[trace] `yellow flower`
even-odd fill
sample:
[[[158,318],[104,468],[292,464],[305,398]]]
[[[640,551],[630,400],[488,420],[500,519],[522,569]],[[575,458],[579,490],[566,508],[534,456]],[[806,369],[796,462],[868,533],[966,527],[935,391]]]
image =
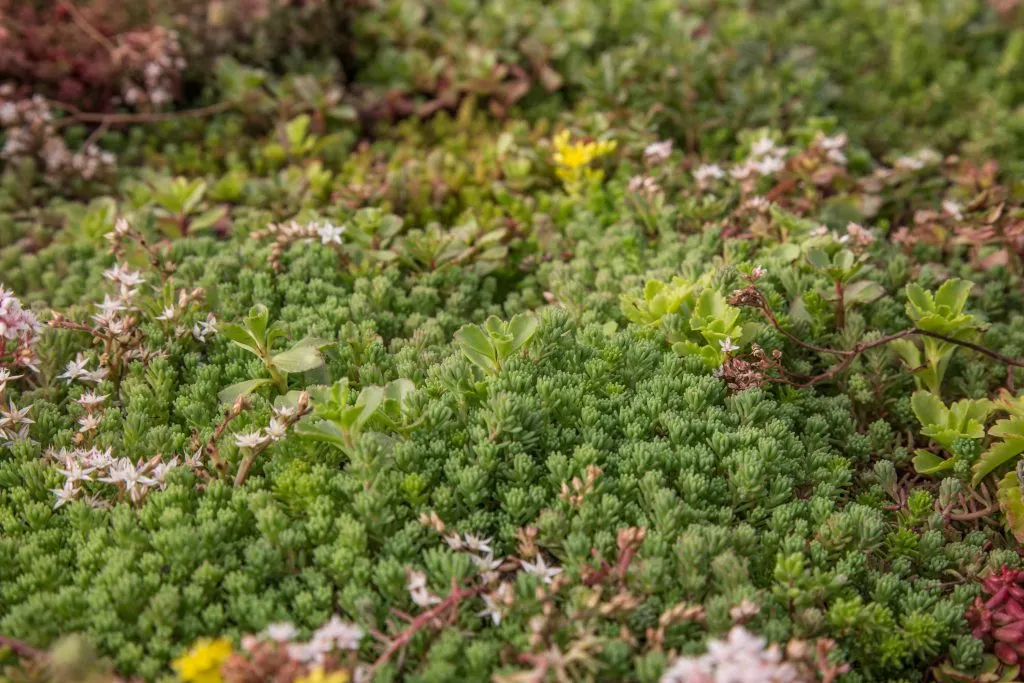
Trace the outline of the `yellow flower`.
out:
[[[323,667],[318,667],[310,671],[308,675],[294,680],[293,683],[348,683],[349,679],[347,672],[343,671],[336,671],[329,674],[325,674]]]
[[[220,670],[222,666],[232,654],[231,641],[227,638],[220,638],[213,640],[204,638],[195,642],[189,652],[175,660],[172,665],[181,679],[187,683],[222,683],[223,679]]]
[[[569,130],[561,130],[553,139],[554,149],[553,160],[556,166],[556,174],[565,184],[572,193],[578,191],[580,183],[585,179],[590,180],[599,180],[603,177],[601,171],[594,171],[586,168],[592,161],[613,151],[616,147],[616,141],[584,142],[571,142]]]

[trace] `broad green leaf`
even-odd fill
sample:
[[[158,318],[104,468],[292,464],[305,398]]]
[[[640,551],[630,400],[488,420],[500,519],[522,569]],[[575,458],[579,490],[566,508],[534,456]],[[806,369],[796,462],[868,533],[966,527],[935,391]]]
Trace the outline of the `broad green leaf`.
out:
[[[297,390],[289,390],[286,394],[275,397],[274,402],[275,408],[297,408],[299,396],[304,392]],[[308,389],[310,393],[312,396],[312,390]]]
[[[529,341],[535,333],[539,325],[539,322],[535,315],[521,314],[517,314],[510,321],[509,326],[512,336],[510,353],[519,349]]]
[[[997,497],[999,505],[1005,516],[1007,525],[1018,542],[1024,542],[1024,503],[1018,474],[1016,470],[1010,470],[1000,481],[997,487]]]
[[[910,370],[916,368],[922,365],[922,361],[920,348],[912,341],[907,339],[900,339],[891,343],[891,347],[895,350]]]
[[[189,222],[189,231],[194,232],[207,229],[213,226],[228,214],[224,207],[217,207],[204,212],[197,216]]]
[[[310,123],[310,117],[304,114],[294,118],[285,125],[286,138],[290,146],[293,148],[299,147],[305,139],[307,135]]]
[[[808,251],[806,258],[809,264],[815,268],[821,270],[827,269],[832,264],[826,252],[819,248],[815,248]]]
[[[405,378],[401,378],[388,383],[385,388],[385,399],[393,400],[402,405],[410,395],[415,392],[415,386],[413,382]]]
[[[218,400],[222,403],[227,404],[231,404],[241,396],[245,396],[250,394],[256,389],[273,381],[268,378],[262,378],[242,381],[231,385],[221,390],[218,394]]]
[[[849,272],[853,266],[855,261],[855,257],[853,253],[846,249],[842,249],[833,256],[832,264],[834,268],[843,273]]]
[[[266,332],[269,315],[267,307],[261,303],[251,307],[245,320],[245,325],[254,336],[258,339],[263,339]]]
[[[944,459],[930,452],[921,449],[915,450],[915,455],[912,462],[916,471],[921,474],[931,474],[941,471],[951,469],[955,464],[957,459],[954,457],[948,459]]]
[[[914,320],[934,309],[934,302],[931,294],[915,283],[907,284],[905,291],[908,302],[907,313]]]
[[[1024,439],[1014,439],[1008,441],[1004,441],[993,444],[979,459],[973,466],[974,474],[972,478],[972,484],[976,486],[989,474],[998,468],[1024,452]]]
[[[218,327],[218,333],[226,337],[237,345],[250,351],[256,353],[258,348],[258,342],[247,329],[239,325],[232,323],[221,323]]]
[[[361,408],[360,412],[355,420],[354,425],[356,429],[361,428],[371,417],[385,399],[385,392],[383,388],[375,385],[364,388],[360,393],[355,406]]]
[[[945,426],[948,412],[942,401],[932,393],[927,391],[920,390],[914,392],[911,398],[911,407],[916,417],[923,426]]]
[[[317,421],[300,421],[294,428],[295,433],[301,436],[314,440],[330,443],[345,451],[347,447],[347,442],[344,434],[339,427],[331,422],[324,420]]]
[[[851,303],[858,303],[865,304],[876,300],[885,294],[885,288],[879,283],[867,280],[862,280],[852,283],[846,287],[844,294],[845,300]]]
[[[317,348],[312,346],[295,346],[272,357],[271,361],[276,368],[287,373],[296,373],[310,370],[319,366],[323,363],[323,358]]]
[[[205,194],[207,186],[205,182],[201,180],[197,180],[186,186],[187,193],[183,202],[181,212],[185,214],[191,213],[198,205],[202,200]]]
[[[472,362],[488,372],[494,373],[499,370],[494,349],[489,338],[484,333],[478,325],[466,324],[455,333],[455,337],[467,358]]]
[[[948,307],[952,313],[959,314],[964,308],[970,292],[973,287],[973,283],[959,279],[949,279],[942,284],[935,293],[934,299],[936,307],[943,306]]]
[[[336,342],[324,338],[309,336],[305,336],[293,345],[293,347],[311,347],[321,349],[334,345]]]

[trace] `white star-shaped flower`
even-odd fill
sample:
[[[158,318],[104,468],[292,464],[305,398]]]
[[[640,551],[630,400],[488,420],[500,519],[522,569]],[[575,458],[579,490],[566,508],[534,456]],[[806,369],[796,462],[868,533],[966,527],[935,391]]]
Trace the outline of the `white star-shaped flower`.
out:
[[[341,237],[345,230],[345,226],[336,226],[328,221],[317,228],[317,233],[321,240],[321,244],[326,245],[333,243],[342,244]]]

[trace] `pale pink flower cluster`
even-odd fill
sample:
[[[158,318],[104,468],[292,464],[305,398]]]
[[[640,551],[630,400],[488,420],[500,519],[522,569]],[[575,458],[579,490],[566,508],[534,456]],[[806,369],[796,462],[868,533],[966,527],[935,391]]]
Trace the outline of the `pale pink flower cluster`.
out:
[[[147,110],[159,109],[172,103],[180,86],[181,75],[187,65],[176,32],[159,26],[128,32],[117,36],[118,45],[114,51],[114,58],[127,67],[122,85],[122,95],[125,103],[135,108]]]
[[[671,154],[674,145],[670,139],[658,142],[652,143],[646,146],[643,154],[644,160],[648,165],[654,166],[659,165],[667,161]]]
[[[630,193],[636,194],[648,199],[652,199],[662,191],[654,177],[643,175],[632,176],[629,182],[627,188]]]
[[[35,345],[38,340],[41,326],[35,315],[22,307],[21,301],[10,291],[0,285],[0,368],[7,365],[24,367],[35,370]]]
[[[808,680],[792,663],[786,662],[780,649],[774,645],[768,647],[765,639],[751,633],[741,626],[734,626],[725,640],[710,640],[706,654],[693,657],[678,657],[662,675],[661,683],[803,683]]]
[[[693,175],[699,186],[703,188],[708,186],[712,182],[725,178],[726,174],[722,167],[716,164],[703,164],[694,170]]]
[[[55,508],[77,499],[84,493],[84,484],[97,482],[112,485],[134,503],[139,503],[154,487],[161,490],[166,487],[166,475],[181,464],[177,456],[164,463],[159,457],[133,464],[127,457],[115,458],[110,448],[103,450],[94,447],[90,448],[61,449],[57,452],[51,451],[47,454],[61,466],[57,471],[65,477],[63,487],[50,490],[56,497]],[[95,494],[85,496],[84,500],[95,507],[107,507],[107,496],[102,497]]]
[[[847,157],[843,150],[847,143],[847,137],[845,133],[841,133],[833,136],[827,136],[821,133],[818,133],[815,143],[825,151],[826,158],[833,163],[839,166],[846,166],[847,162]]]
[[[779,146],[766,134],[752,143],[749,156],[744,162],[731,169],[730,173],[736,180],[745,180],[756,174],[760,176],[774,175],[785,167],[785,157],[787,149]]]
[[[899,171],[917,171],[931,165],[937,164],[942,158],[940,154],[933,150],[928,148],[924,148],[911,155],[902,156],[896,159],[894,163],[894,168]]]
[[[89,181],[109,174],[115,166],[116,158],[111,154],[90,143],[75,153],[70,150],[55,125],[50,107],[46,100],[37,94],[29,98],[19,98],[14,85],[8,83],[0,87],[0,127],[5,128],[5,142],[0,154],[0,158],[11,159],[22,157],[33,157],[41,160],[50,181],[54,183],[75,175]]]
[[[291,622],[279,622],[268,625],[261,634],[244,638],[242,642],[243,648],[251,651],[259,641],[272,641],[285,645],[290,659],[306,664],[322,664],[328,654],[337,650],[357,651],[364,634],[363,630],[356,625],[343,621],[336,615],[315,631],[308,642],[297,641],[298,630]]]

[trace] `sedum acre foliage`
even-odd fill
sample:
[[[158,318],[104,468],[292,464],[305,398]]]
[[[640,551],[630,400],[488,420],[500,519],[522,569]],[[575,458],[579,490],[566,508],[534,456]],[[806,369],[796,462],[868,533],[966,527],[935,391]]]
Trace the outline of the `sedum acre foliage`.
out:
[[[55,82],[50,70],[0,71],[0,631],[0,680],[100,682],[599,681],[824,681],[1017,680],[1024,650],[1019,603],[1024,533],[1024,221],[1019,104],[1024,74],[1023,6],[1014,2],[780,3],[509,1],[380,3],[268,3],[248,14],[231,2],[129,3],[123,17],[98,0],[74,11],[74,26],[126,51],[117,69]],[[55,59],[54,37],[23,28],[9,29],[18,51]],[[24,16],[52,18],[56,37],[71,23],[44,1]],[[69,91],[96,107],[70,106]]]

